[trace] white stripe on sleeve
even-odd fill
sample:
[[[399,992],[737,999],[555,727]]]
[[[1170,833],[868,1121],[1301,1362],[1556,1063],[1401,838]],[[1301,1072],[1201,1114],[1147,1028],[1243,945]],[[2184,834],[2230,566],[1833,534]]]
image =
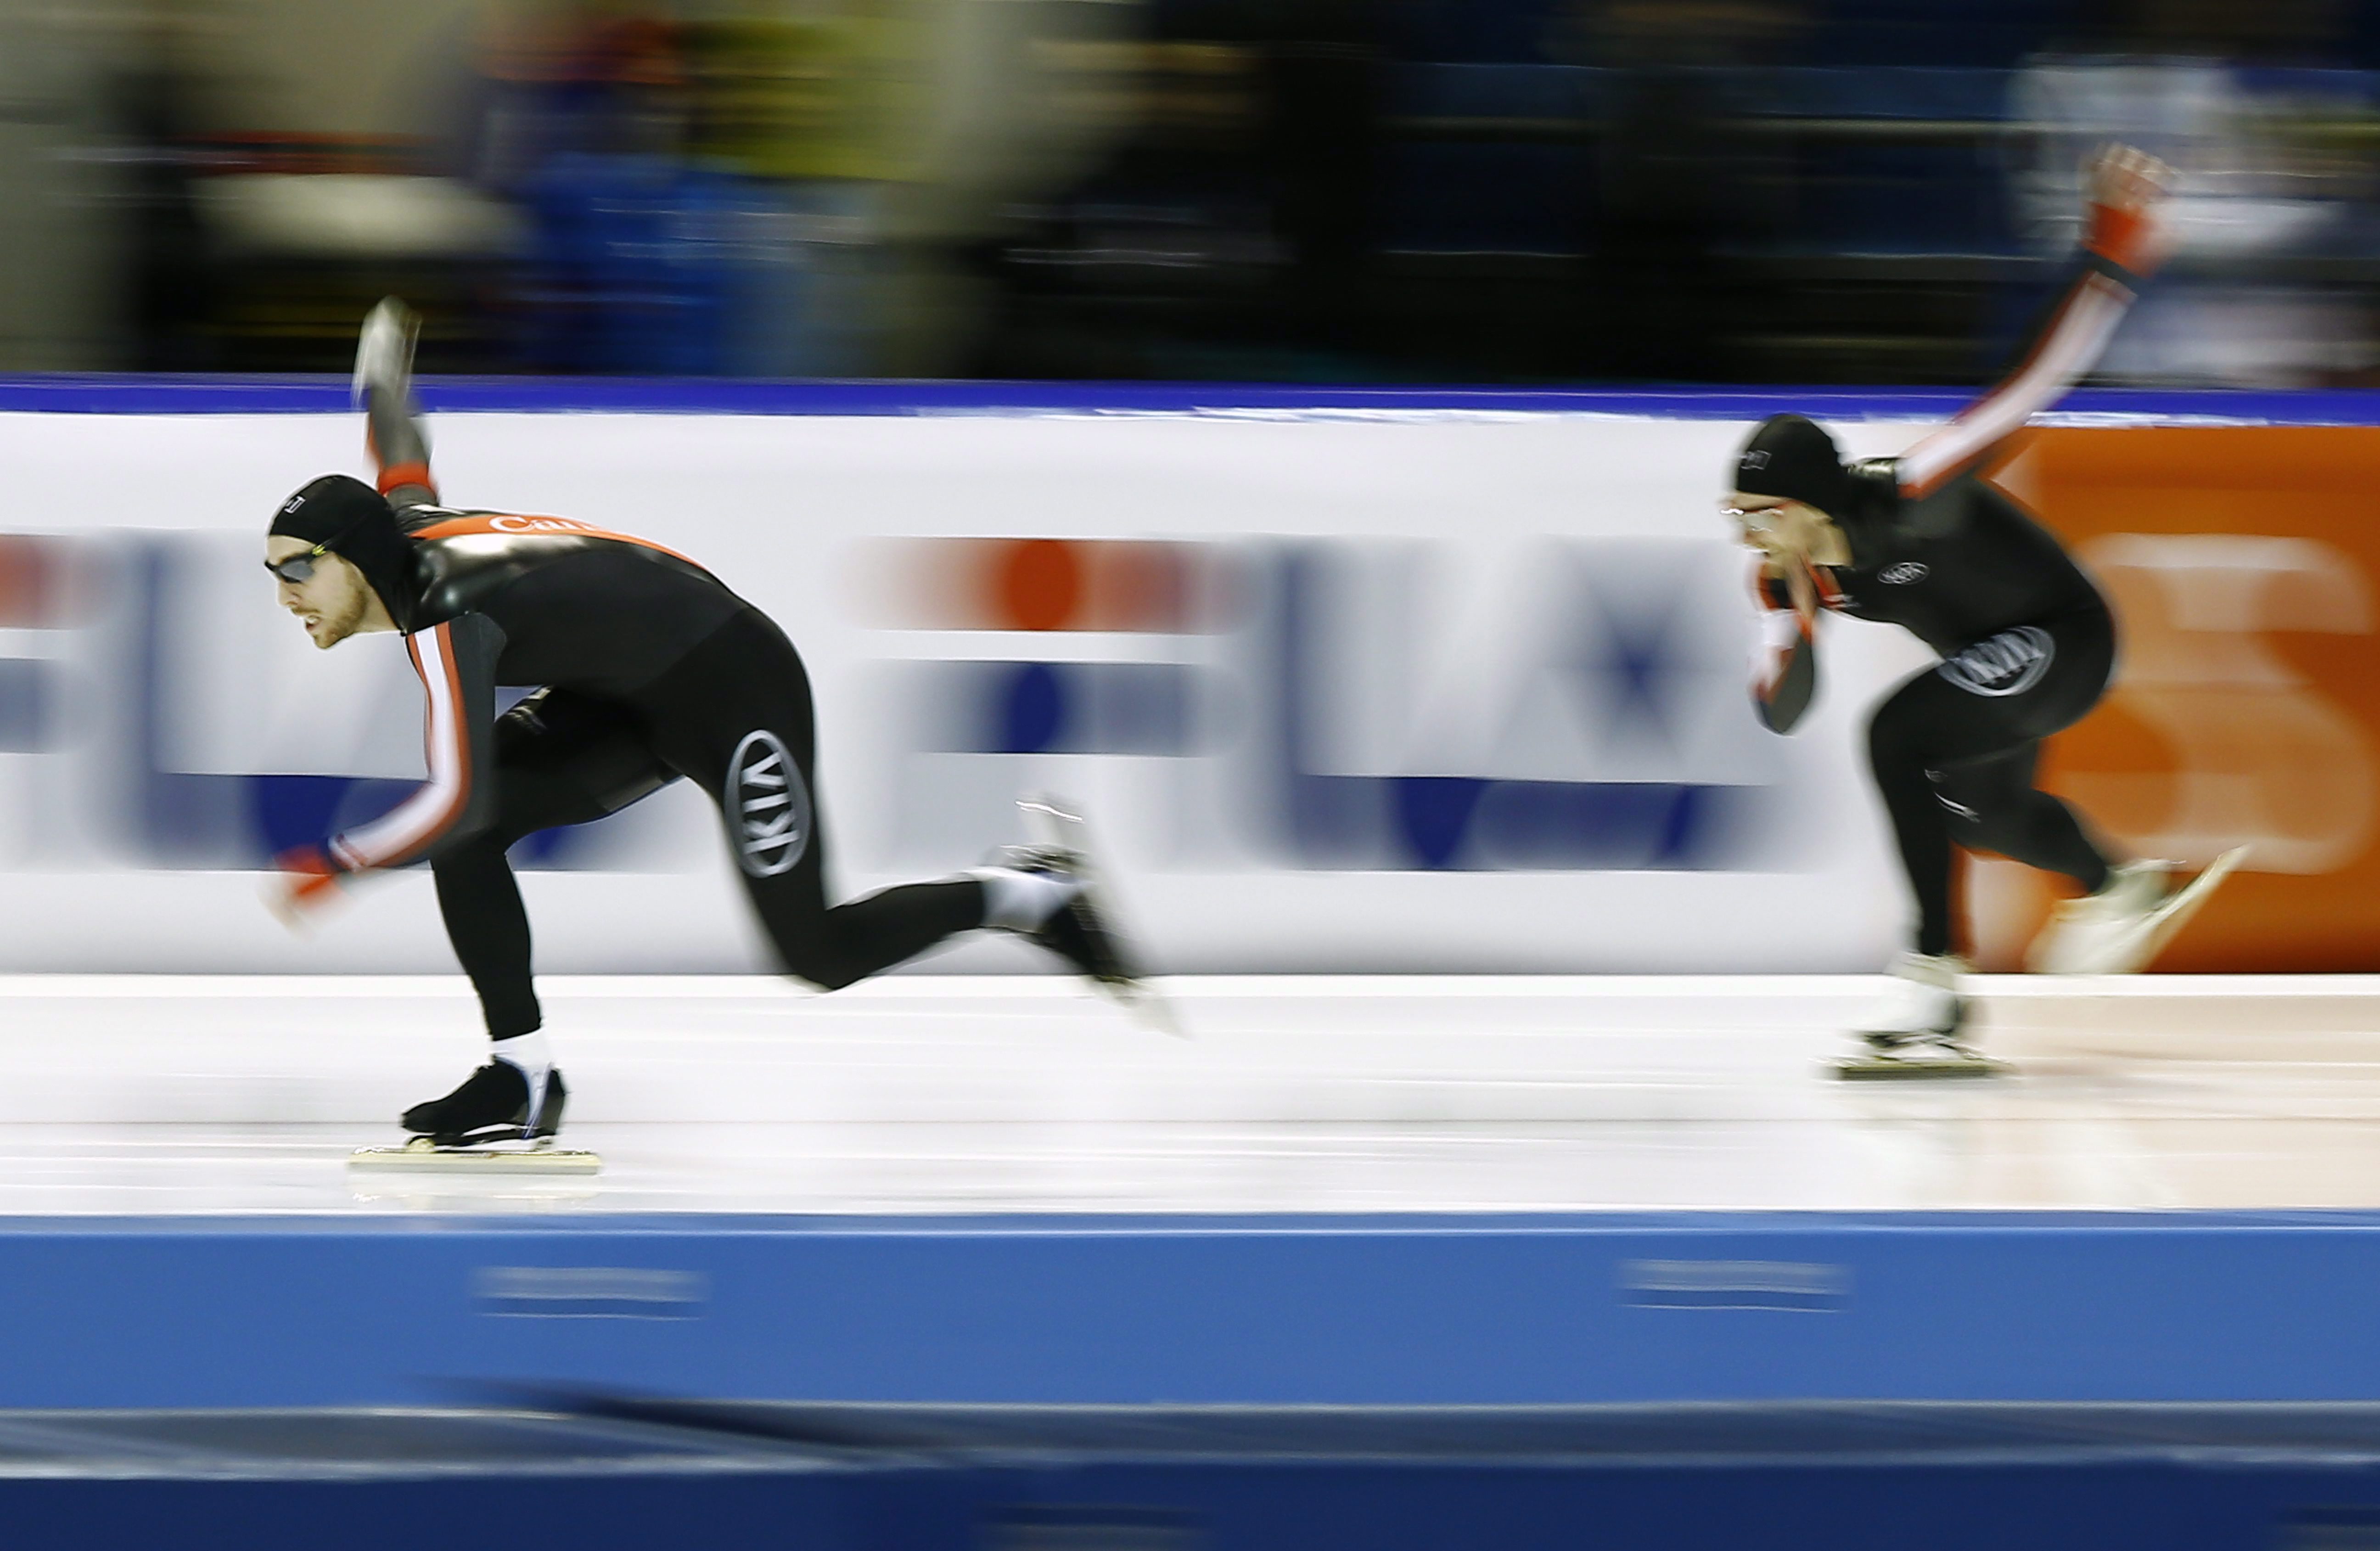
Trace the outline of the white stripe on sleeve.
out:
[[[2010,379],[1900,456],[1895,471],[1903,493],[1923,494],[2021,427],[2029,417],[2050,405],[2095,365],[2132,299],[2130,291],[2095,272],[2082,279],[2062,313],[2029,360]]]
[[[450,628],[441,624],[407,637],[407,649],[426,690],[425,752],[429,779],[395,809],[376,820],[333,839],[332,854],[344,866],[359,869],[385,865],[424,846],[463,809],[471,772],[466,768],[467,748]]]

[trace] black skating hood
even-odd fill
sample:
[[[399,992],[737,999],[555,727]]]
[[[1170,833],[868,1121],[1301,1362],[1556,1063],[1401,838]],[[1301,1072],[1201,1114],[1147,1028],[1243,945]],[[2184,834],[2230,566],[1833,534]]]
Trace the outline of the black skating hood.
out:
[[[1748,440],[1737,459],[1733,489],[1743,493],[1769,495],[1799,501],[1830,515],[1843,515],[1856,501],[1856,481],[1842,463],[1833,437],[1815,422],[1797,414],[1781,414],[1764,420]]]
[[[370,486],[351,477],[334,474],[319,477],[298,491],[280,507],[269,533],[322,545],[356,564],[401,631],[411,631],[418,590],[412,541],[400,530],[393,506]]]

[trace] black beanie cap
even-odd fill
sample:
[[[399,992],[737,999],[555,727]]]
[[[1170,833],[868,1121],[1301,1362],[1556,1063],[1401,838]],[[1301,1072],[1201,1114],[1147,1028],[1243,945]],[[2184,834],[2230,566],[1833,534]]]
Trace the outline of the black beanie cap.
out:
[[[1798,414],[1780,414],[1764,420],[1745,443],[1736,461],[1733,489],[1745,493],[1770,495],[1799,501],[1829,515],[1840,515],[1848,504],[1853,482],[1829,433],[1815,422]]]

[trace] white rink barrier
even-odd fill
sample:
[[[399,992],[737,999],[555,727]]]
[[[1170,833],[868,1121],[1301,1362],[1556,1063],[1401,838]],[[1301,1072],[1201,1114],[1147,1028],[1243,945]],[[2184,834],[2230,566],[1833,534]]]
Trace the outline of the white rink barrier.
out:
[[[990,402],[951,413],[433,413],[442,491],[452,504],[565,515],[643,535],[697,558],[783,624],[807,658],[820,712],[820,793],[832,879],[846,893],[963,868],[1019,834],[1014,797],[1044,789],[1087,805],[1151,957],[1170,972],[1870,971],[1890,952],[1907,908],[1855,747],[1864,708],[1927,655],[1896,630],[1851,623],[1830,633],[1819,709],[1791,740],[1756,725],[1743,682],[1754,630],[1744,563],[1716,510],[1732,450],[1762,406],[1616,413],[1592,404],[1387,396],[1374,412],[1008,411]],[[316,652],[275,603],[258,555],[274,504],[316,473],[365,470],[360,421],[321,387],[294,394],[304,413],[0,413],[17,540],[1,539],[0,853],[0,970],[429,972],[452,968],[426,876],[378,881],[312,938],[294,940],[260,908],[256,870],[272,853],[387,804],[419,769],[419,694],[391,637]],[[560,973],[766,969],[708,806],[681,786],[604,825],[533,842],[524,855],[541,969]],[[1905,446],[1945,405],[1895,399],[1840,426],[1852,455]],[[976,972],[1031,968],[1026,949],[985,939],[933,961]]]

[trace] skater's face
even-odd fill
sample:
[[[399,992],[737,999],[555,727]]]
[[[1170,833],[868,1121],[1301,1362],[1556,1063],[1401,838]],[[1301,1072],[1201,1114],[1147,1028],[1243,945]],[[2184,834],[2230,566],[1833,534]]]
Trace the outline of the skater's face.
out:
[[[305,554],[312,558],[310,566],[303,580],[294,581],[276,572],[277,598],[282,606],[296,614],[317,647],[325,649],[357,633],[394,629],[378,600],[358,570],[344,557],[330,552],[313,553],[315,547],[292,536],[269,536],[264,558],[268,565],[277,565]]]
[[[1722,511],[1737,527],[1740,542],[1778,563],[1814,558],[1825,563],[1836,546],[1829,541],[1836,531],[1829,516],[1806,503],[1783,497],[1738,491],[1730,493],[1723,503]]]

